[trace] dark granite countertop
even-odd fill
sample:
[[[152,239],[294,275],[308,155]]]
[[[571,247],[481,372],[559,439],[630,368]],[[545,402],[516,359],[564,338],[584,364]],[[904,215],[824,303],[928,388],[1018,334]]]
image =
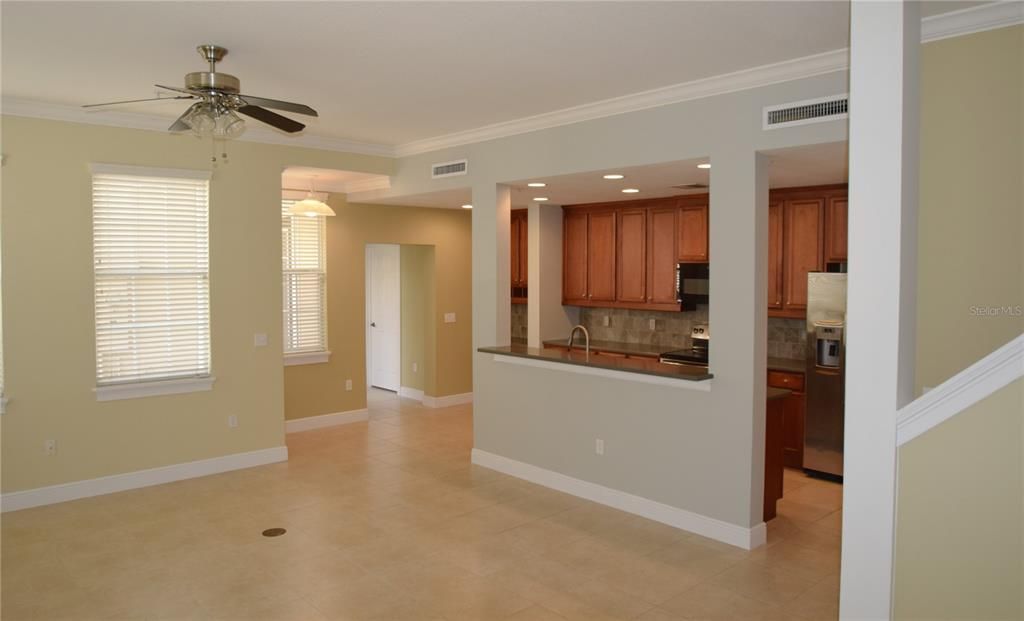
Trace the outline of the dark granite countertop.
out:
[[[788,396],[793,393],[787,389],[781,388],[767,387],[767,400],[770,401]]]
[[[655,358],[659,357],[662,353],[679,349],[678,347],[645,344],[608,341],[591,340],[590,345],[592,351],[603,351],[622,354]],[[568,337],[562,339],[542,341],[545,347],[550,346],[567,347]],[[580,339],[574,343],[574,348],[583,349],[583,343]]]
[[[661,364],[656,358],[641,357],[637,358],[614,357],[591,353],[589,356],[583,351],[575,349],[568,351],[563,349],[547,348],[540,349],[514,344],[509,346],[487,347],[479,348],[478,352],[503,355],[612,370],[631,372],[635,373],[691,381],[703,381],[713,377],[707,370],[697,367]]]
[[[767,370],[790,372],[797,373],[805,373],[806,369],[806,361],[802,359],[775,358],[769,357],[767,360]]]

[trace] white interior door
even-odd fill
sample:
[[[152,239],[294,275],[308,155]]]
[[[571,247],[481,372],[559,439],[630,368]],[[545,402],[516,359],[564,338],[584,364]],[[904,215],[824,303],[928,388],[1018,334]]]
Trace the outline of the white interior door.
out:
[[[400,386],[401,326],[400,297],[400,246],[392,244],[369,244],[366,249],[367,276],[366,280],[367,318],[367,372],[369,385],[397,392]]]

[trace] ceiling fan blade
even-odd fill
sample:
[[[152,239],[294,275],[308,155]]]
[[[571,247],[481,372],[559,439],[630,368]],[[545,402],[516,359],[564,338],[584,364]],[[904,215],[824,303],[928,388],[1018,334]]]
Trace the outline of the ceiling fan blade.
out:
[[[183,93],[190,95],[194,95],[192,92],[186,89],[175,87],[173,87],[157,84],[154,85],[158,88]]]
[[[298,132],[305,128],[305,125],[266,109],[257,106],[249,105],[238,107],[237,112],[246,115],[289,133],[293,133]]]
[[[185,131],[191,129],[190,126],[185,123],[183,119],[198,106],[200,106],[202,102],[197,102],[188,107],[176,120],[169,128],[169,131],[174,132]]]
[[[318,115],[317,111],[308,106],[301,104],[247,95],[239,95],[246,103],[253,106],[257,106],[307,115],[317,117]]]
[[[183,96],[173,96],[150,98],[109,102],[83,105],[82,108],[90,108],[114,105],[155,101],[168,101],[186,99],[192,99],[195,97],[182,95]]]

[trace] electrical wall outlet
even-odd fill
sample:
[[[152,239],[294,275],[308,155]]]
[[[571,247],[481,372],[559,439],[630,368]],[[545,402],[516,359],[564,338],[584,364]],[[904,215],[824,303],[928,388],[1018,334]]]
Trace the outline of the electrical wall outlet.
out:
[[[236,415],[229,415],[227,420],[229,428],[238,428],[238,419]]]
[[[449,313],[445,313],[444,316],[444,322],[447,323],[455,323],[456,321],[456,314],[453,312]]]
[[[353,389],[353,383],[351,379],[346,379],[345,384],[345,390],[348,391],[352,391]]]
[[[654,319],[649,319],[649,329],[653,331],[654,330],[656,330],[656,320]]]
[[[49,439],[44,442],[44,455],[48,456],[52,456],[56,455],[57,450],[56,445],[56,441],[52,439]]]
[[[265,347],[268,343],[268,339],[267,334],[263,333],[255,333],[254,336],[254,346],[259,347]]]
[[[418,364],[417,362],[413,362],[412,365],[412,372],[414,373],[418,373]]]
[[[595,439],[595,454],[603,456],[604,454],[604,443],[603,439]]]
[[[602,319],[602,324],[605,328],[610,326],[610,318],[608,315],[604,315]]]

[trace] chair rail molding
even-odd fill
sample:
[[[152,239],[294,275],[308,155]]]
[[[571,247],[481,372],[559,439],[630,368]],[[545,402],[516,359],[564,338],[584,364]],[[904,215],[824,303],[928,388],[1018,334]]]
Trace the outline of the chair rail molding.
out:
[[[961,412],[1024,375],[1024,333],[1015,338],[901,409],[897,416],[897,445],[901,446]]]

